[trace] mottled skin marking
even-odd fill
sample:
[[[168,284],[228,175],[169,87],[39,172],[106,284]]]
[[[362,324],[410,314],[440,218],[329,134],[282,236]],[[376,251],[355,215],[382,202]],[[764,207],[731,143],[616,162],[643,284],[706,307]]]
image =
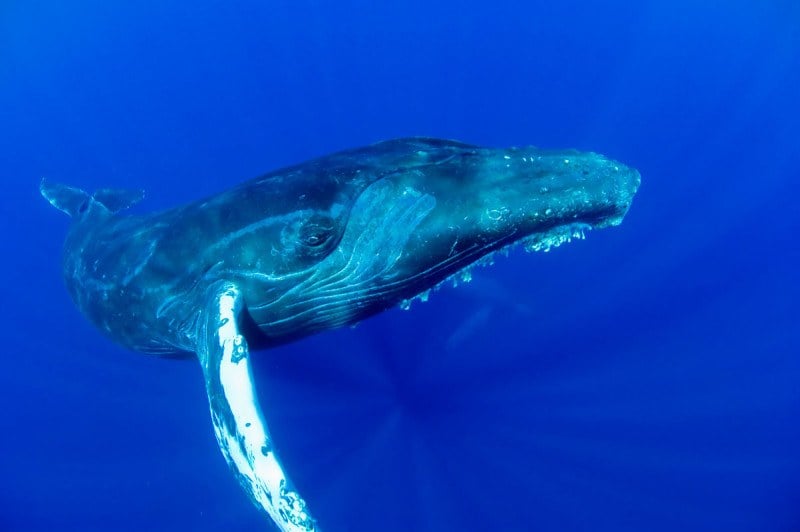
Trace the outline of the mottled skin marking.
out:
[[[126,217],[117,213],[142,198],[141,193],[105,189],[90,195],[79,189],[42,182],[41,192],[49,202],[72,216],[73,222],[64,245],[64,277],[75,304],[94,324],[118,342],[138,351],[157,354],[196,353],[204,370],[215,430],[221,449],[246,491],[282,530],[313,530],[315,525],[298,494],[293,491],[272,449],[249,369],[249,347],[274,345],[338,326],[355,323],[381,311],[427,293],[430,288],[497,250],[523,240],[533,250],[546,250],[588,229],[620,224],[640,183],[637,171],[597,154],[528,148],[490,149],[439,139],[413,138],[388,141],[323,157],[268,174],[201,201],[156,214]]]

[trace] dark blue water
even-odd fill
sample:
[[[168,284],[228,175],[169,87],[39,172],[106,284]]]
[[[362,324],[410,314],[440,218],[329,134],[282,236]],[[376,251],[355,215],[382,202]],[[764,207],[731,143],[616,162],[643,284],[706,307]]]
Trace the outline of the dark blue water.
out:
[[[199,366],[127,352],[96,332],[74,309],[61,283],[59,255],[68,220],[37,196],[41,176],[93,190],[102,187],[144,187],[149,193],[140,213],[196,199],[272,169],[332,151],[405,135],[431,135],[495,146],[522,144],[597,150],[640,169],[644,182],[624,224],[546,254],[515,253],[457,289],[443,290],[408,312],[393,310],[351,329],[327,333],[255,356],[262,401],[287,467],[326,531],[569,530],[800,530],[800,315],[798,182],[800,159],[800,10],[796,2],[580,1],[404,2],[399,6],[370,1],[308,2],[25,2],[9,0],[0,4],[0,141],[3,343],[0,374],[0,530],[263,530],[267,523],[240,491],[215,445]]]

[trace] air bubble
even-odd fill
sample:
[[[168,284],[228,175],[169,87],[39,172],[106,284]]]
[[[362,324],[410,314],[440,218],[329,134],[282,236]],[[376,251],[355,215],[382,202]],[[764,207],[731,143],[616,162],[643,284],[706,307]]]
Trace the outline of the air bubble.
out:
[[[572,238],[583,239],[585,238],[584,232],[591,229],[590,225],[579,223],[560,227],[546,233],[531,236],[523,239],[523,244],[526,251],[529,252],[539,251],[548,252],[552,249],[559,246],[564,243],[570,242]]]

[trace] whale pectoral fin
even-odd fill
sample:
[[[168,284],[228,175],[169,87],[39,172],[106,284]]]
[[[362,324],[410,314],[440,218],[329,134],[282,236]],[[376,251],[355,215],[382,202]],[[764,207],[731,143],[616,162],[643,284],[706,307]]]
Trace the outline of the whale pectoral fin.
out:
[[[276,455],[259,405],[250,364],[248,344],[239,331],[238,319],[243,307],[243,299],[237,287],[233,283],[217,282],[208,290],[204,312],[197,326],[197,354],[204,372],[212,419],[218,444],[229,465],[242,486],[256,505],[264,510],[281,530],[295,532],[317,530],[302,498],[293,489]]]
[[[98,190],[93,194],[93,198],[104,205],[110,212],[115,213],[125,209],[129,208],[138,203],[145,197],[145,191],[138,189],[133,190],[119,189],[113,189],[107,188]]]

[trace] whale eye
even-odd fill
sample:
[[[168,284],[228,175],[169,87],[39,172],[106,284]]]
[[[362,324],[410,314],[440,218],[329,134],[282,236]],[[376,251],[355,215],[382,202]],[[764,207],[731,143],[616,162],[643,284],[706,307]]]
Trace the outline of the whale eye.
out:
[[[318,248],[329,242],[333,234],[334,225],[333,221],[330,217],[322,215],[313,215],[301,228],[299,234],[299,239],[302,244],[310,248]]]

